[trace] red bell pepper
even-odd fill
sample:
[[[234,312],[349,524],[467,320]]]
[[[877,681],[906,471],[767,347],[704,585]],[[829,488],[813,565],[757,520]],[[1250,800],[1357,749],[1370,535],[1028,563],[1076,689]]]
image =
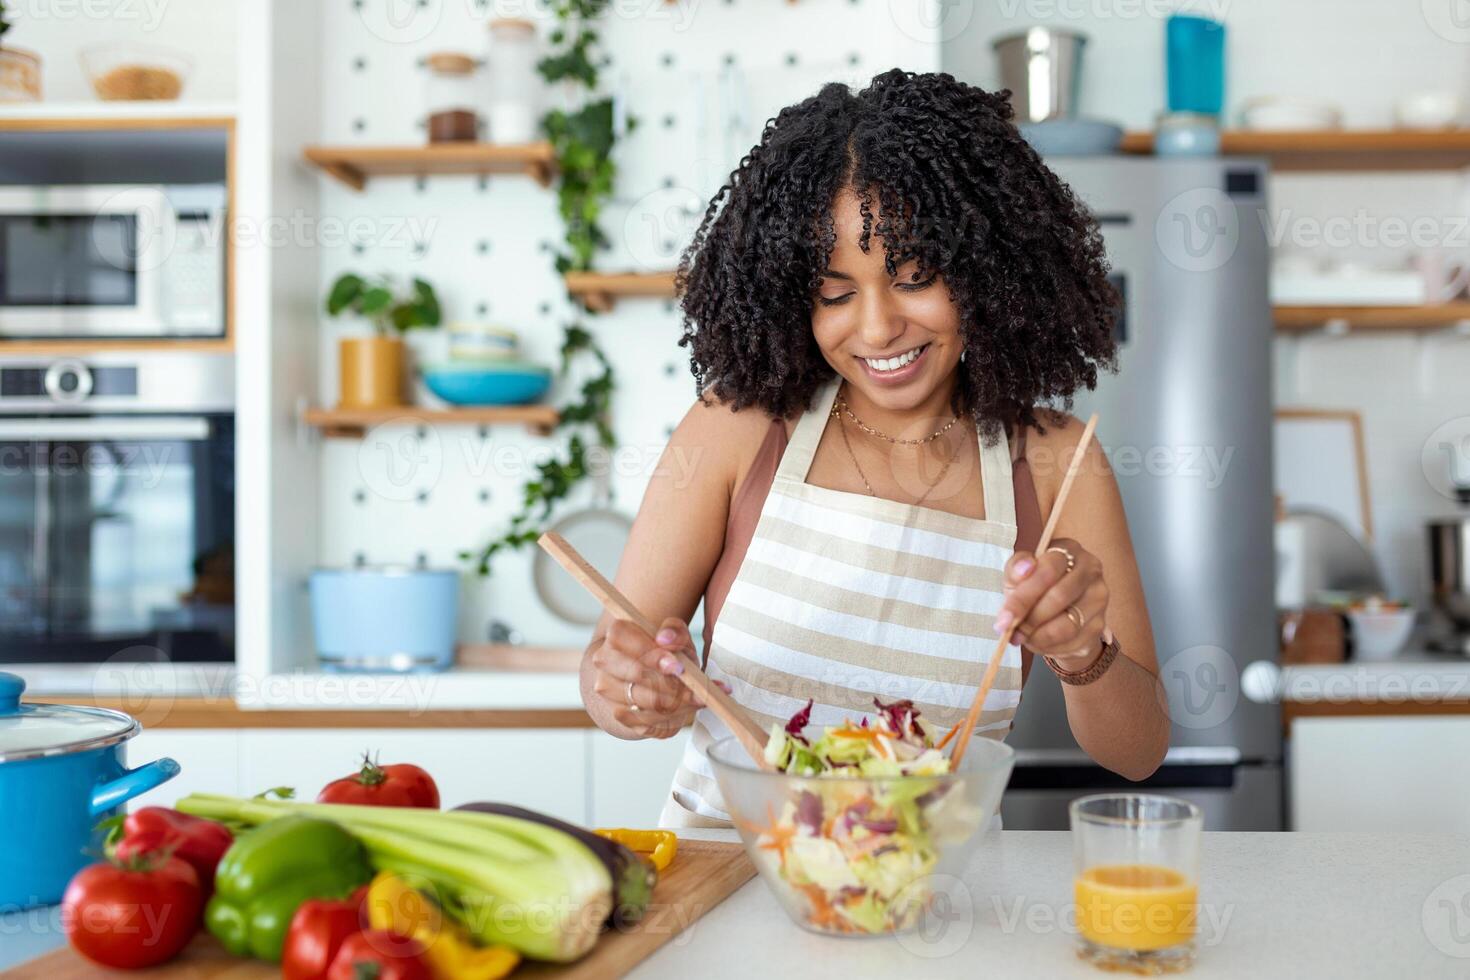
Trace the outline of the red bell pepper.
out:
[[[230,830],[216,821],[192,816],[165,807],[145,807],[128,814],[122,825],[122,836],[116,848],[116,858],[125,861],[146,853],[166,852],[187,862],[196,871],[205,898],[212,894],[216,867],[235,839]]]
[[[301,904],[293,915],[283,947],[281,965],[283,980],[325,980],[327,973],[344,942],[364,929],[368,923],[362,907],[369,889],[364,885],[345,900],[311,899]]]
[[[329,969],[326,980],[431,980],[431,974],[427,966],[423,946],[418,940],[407,938],[386,930],[367,930],[349,937],[342,945]]]

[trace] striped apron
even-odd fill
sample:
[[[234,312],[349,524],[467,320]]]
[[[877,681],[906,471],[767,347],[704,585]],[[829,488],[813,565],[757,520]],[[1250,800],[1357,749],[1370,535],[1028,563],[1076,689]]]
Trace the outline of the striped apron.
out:
[[[827,726],[874,711],[873,700],[912,700],[923,716],[945,730],[963,722],[998,638],[992,619],[1002,604],[1003,568],[1013,551],[1017,533],[1010,451],[1004,440],[979,450],[986,519],[978,520],[890,500],[809,485],[806,477],[838,390],[835,381],[821,392],[813,409],[801,418],[782,457],[746,555],[716,621],[705,660],[709,676],[729,683],[733,697],[765,727],[786,720],[812,698],[812,725]],[[706,753],[709,745],[731,733],[707,708],[698,712],[659,824],[663,826],[729,826],[729,818]],[[1008,646],[975,732],[1002,740],[1008,733],[1022,691],[1021,647]]]

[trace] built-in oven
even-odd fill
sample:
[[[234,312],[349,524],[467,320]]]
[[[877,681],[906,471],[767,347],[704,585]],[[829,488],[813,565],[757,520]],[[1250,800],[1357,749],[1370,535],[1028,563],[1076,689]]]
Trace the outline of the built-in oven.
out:
[[[183,337],[223,336],[226,332],[225,219],[226,191],[222,184],[170,185],[118,185],[0,186],[0,338]]]
[[[101,355],[45,361],[0,359],[0,661],[21,664],[66,664],[132,661],[217,662],[234,659],[234,416],[233,358],[220,355],[159,353],[145,356]]]

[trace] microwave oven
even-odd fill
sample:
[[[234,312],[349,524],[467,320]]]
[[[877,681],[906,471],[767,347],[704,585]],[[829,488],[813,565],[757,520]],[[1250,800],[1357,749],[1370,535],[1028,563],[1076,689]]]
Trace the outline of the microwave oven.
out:
[[[0,338],[199,338],[225,335],[226,190],[222,184],[192,185],[73,185],[0,187]]]

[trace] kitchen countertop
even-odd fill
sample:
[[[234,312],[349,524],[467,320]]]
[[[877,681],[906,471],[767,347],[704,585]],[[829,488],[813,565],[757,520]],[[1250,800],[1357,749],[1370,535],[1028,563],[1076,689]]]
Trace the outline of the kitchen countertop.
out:
[[[1199,955],[1190,978],[1315,976],[1356,977],[1414,976],[1417,980],[1468,975],[1470,962],[1470,838],[1417,835],[1262,833],[1208,833],[1204,834]],[[641,980],[794,975],[815,978],[1023,976],[1096,978],[1104,975],[1075,958],[1070,920],[1072,843],[1065,832],[1000,831],[982,844],[955,892],[954,914],[929,933],[891,939],[834,939],[805,933],[788,919],[758,879],[750,882],[639,967],[633,975]],[[55,909],[0,916],[0,969],[21,962],[61,944]],[[733,840],[733,832],[704,831],[689,836]]]
[[[1219,977],[1463,977],[1470,973],[1470,837],[1371,834],[1205,833],[1203,849],[1199,954],[1191,980]],[[928,935],[885,940],[835,939],[808,934],[790,922],[759,880],[753,880],[643,964],[632,976],[639,979],[699,977],[801,976],[805,980],[864,977],[998,977],[1097,978],[1106,975],[1075,958],[1067,912],[1071,897],[1072,857],[1069,833],[1002,831],[981,845],[957,895],[954,917]]]
[[[1425,651],[1407,651],[1391,659],[1380,661],[1351,661],[1333,664],[1308,664],[1287,666],[1281,670],[1280,696],[1285,702],[1311,703],[1341,700],[1380,701],[1470,701],[1470,658]]]
[[[463,716],[461,727],[498,727],[555,724],[578,728],[588,724],[581,700],[575,652],[485,647],[495,652],[472,664],[458,664],[447,672],[399,674],[349,673],[314,670],[258,675],[236,670],[231,664],[192,664],[114,663],[72,666],[0,665],[27,680],[26,699],[100,704],[138,715],[147,727],[326,727],[346,725],[398,724],[403,718],[433,713],[435,724],[445,724],[448,715]]]

